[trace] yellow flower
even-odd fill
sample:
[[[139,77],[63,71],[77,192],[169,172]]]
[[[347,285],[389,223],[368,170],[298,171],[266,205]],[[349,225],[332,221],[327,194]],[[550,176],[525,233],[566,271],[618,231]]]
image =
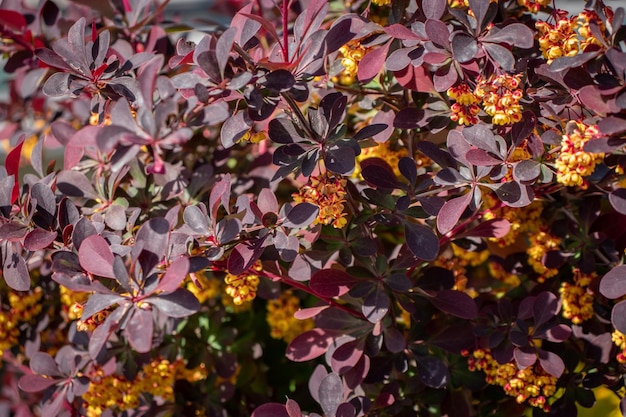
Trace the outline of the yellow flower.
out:
[[[271,331],[270,336],[276,339],[282,339],[289,344],[292,340],[297,336],[308,330],[313,329],[313,323],[312,319],[302,320],[297,319],[293,316],[300,308],[300,300],[290,291],[284,291],[278,299],[268,301],[266,319]]]
[[[534,13],[538,13],[542,7],[548,6],[551,2],[551,0],[518,0],[518,4],[521,6],[526,8],[529,12]]]
[[[575,324],[580,325],[583,321],[591,319],[594,315],[593,302],[594,298],[593,293],[589,290],[589,286],[592,280],[598,277],[595,273],[589,274],[583,274],[577,267],[573,271],[574,276],[573,283],[563,282],[559,290],[563,304],[562,314],[564,318],[571,320]]]
[[[344,69],[342,71],[338,76],[333,77],[333,82],[343,85],[350,85],[355,82],[359,64],[364,55],[368,52],[369,48],[363,46],[360,39],[353,39],[339,49],[341,63]],[[381,3],[390,2],[390,0],[379,0]],[[374,3],[380,6],[385,5],[383,4]]]
[[[208,271],[202,271],[204,272],[195,273],[196,278],[201,287],[200,288],[191,280],[187,281],[186,287],[190,292],[196,296],[200,303],[204,303],[208,300],[217,298],[220,295],[222,286],[220,280],[206,275],[211,273]]]
[[[312,176],[308,184],[304,186],[296,193],[292,194],[295,203],[307,202],[319,206],[319,213],[313,224],[332,225],[336,228],[342,228],[347,224],[346,213],[344,213],[344,207],[346,192],[345,190],[346,180],[333,177],[323,176],[320,177]]]
[[[235,305],[241,305],[245,302],[252,301],[256,296],[256,291],[259,284],[259,276],[253,272],[261,272],[262,268],[261,262],[257,260],[253,266],[246,271],[238,275],[235,275],[228,273],[224,279],[226,286],[225,291],[232,299]]]
[[[567,130],[571,133],[567,133],[562,136],[560,154],[555,162],[555,166],[557,170],[557,181],[566,186],[578,186],[586,188],[586,182],[584,177],[591,175],[594,172],[596,165],[602,161],[604,157],[604,153],[592,153],[583,151],[585,144],[598,135],[599,131],[597,125],[590,126],[580,122],[571,121],[568,125]]]
[[[521,121],[522,113],[522,108],[519,102],[523,95],[520,85],[522,74],[512,75],[505,74],[499,75],[494,74],[487,79],[479,80],[474,92],[474,95],[482,100],[483,108],[488,115],[492,116],[492,123],[496,125],[509,125]]]
[[[543,264],[542,259],[546,253],[552,250],[557,250],[560,246],[560,239],[544,230],[540,231],[531,235],[529,244],[526,252],[528,256],[528,262],[533,268],[536,273],[541,274],[537,281],[543,282],[548,278],[552,277],[559,273],[557,268],[548,268]]]

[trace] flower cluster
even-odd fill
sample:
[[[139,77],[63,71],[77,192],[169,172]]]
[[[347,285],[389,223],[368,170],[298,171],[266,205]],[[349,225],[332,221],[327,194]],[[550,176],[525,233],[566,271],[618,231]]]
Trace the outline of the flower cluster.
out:
[[[238,275],[235,275],[228,273],[224,279],[225,285],[226,283],[225,291],[232,299],[235,305],[241,305],[245,302],[251,301],[256,297],[256,293],[259,282],[258,272],[262,271],[262,266],[260,261],[256,261],[248,270]]]
[[[516,123],[520,121],[522,117],[522,107],[519,100],[523,97],[523,92],[520,88],[520,82],[523,74],[510,75],[508,74],[496,75],[494,74],[488,78],[479,80],[474,92],[474,95],[482,100],[483,108],[488,115],[492,117],[492,123],[495,125],[508,125]]]
[[[325,176],[311,176],[309,184],[305,185],[296,193],[292,195],[295,203],[307,202],[319,206],[319,213],[313,224],[332,225],[336,228],[342,228],[347,224],[346,213],[344,213],[344,207],[346,192],[345,188],[346,180],[324,175]]]
[[[70,290],[66,287],[61,285],[59,288],[60,294],[60,299],[62,306],[63,312],[69,320],[78,320],[80,317],[82,312],[83,306],[88,300],[88,293],[84,292],[79,292]]]
[[[562,136],[560,153],[555,162],[555,166],[557,170],[557,181],[566,186],[575,186],[586,187],[585,177],[590,175],[594,172],[596,165],[602,161],[604,157],[604,153],[593,153],[584,151],[585,144],[598,135],[599,131],[596,125],[588,125],[582,122],[569,122],[567,128],[567,133]]]
[[[23,323],[27,323],[31,321],[41,312],[42,308],[40,301],[43,296],[43,291],[41,287],[37,287],[29,292],[24,292],[10,291],[8,294],[8,301],[9,311],[0,311],[0,358],[4,351],[8,350],[17,344],[20,336],[19,326]]]
[[[450,116],[451,120],[464,125],[472,125],[478,123],[478,118],[477,116],[480,111],[478,104],[481,100],[473,93],[468,84],[462,83],[457,86],[449,88],[447,91],[447,96],[456,101],[451,107],[452,114]]]
[[[579,325],[584,321],[591,319],[594,315],[593,303],[594,295],[589,288],[591,281],[597,277],[596,273],[586,274],[581,272],[579,268],[573,269],[573,283],[563,282],[559,290],[563,304],[562,311],[563,317],[572,321],[572,323]]]
[[[158,397],[164,402],[172,402],[174,398],[174,385],[176,380],[183,380],[194,382],[207,378],[207,370],[203,364],[193,369],[186,368],[185,362],[181,359],[171,362],[166,359],[155,359],[143,366],[141,370],[134,379],[129,380],[122,375],[112,374],[106,375],[102,369],[98,369],[90,375],[90,384],[86,393],[82,396],[87,417],[100,417],[104,411],[110,409],[120,412],[137,408],[141,403],[142,394],[148,394],[154,397]]]
[[[535,26],[539,33],[539,46],[544,58],[550,63],[555,59],[564,56],[576,56],[579,52],[580,44],[577,33],[575,32],[576,22],[576,17],[568,17],[568,13],[563,10],[557,10],[554,15],[556,22],[553,24],[543,21],[536,22]]]
[[[350,85],[355,83],[358,70],[358,66],[363,56],[367,53],[368,49],[361,44],[361,40],[357,39],[348,42],[339,49],[343,69],[337,76],[333,77],[333,81],[342,85]],[[386,0],[382,0],[381,3],[382,3]]]
[[[544,7],[548,6],[551,2],[551,0],[518,0],[518,4],[523,7],[527,10],[532,13],[537,13],[542,9],[540,8]]]
[[[558,249],[560,247],[561,241],[558,237],[551,234],[546,230],[543,229],[529,236],[529,244],[526,250],[528,257],[528,263],[538,275],[539,273],[538,282],[543,282],[547,279],[552,277],[559,273],[557,268],[547,268],[543,263],[543,259],[547,252]]]
[[[468,357],[468,367],[470,371],[483,371],[486,375],[485,379],[487,383],[503,387],[506,394],[515,398],[516,402],[520,404],[526,402],[531,406],[541,408],[546,412],[550,411],[549,399],[556,393],[556,388],[557,378],[549,374],[537,363],[524,369],[519,369],[514,362],[510,362],[502,364],[498,363],[493,357],[489,349],[477,349],[473,352],[464,351],[463,354]]]
[[[204,303],[219,296],[221,292],[221,281],[209,276],[210,272],[208,270],[194,274],[197,284],[193,280],[189,280],[186,285],[187,290],[194,294],[200,303]]]
[[[614,330],[611,335],[612,340],[614,344],[618,347],[619,351],[616,356],[617,361],[622,364],[626,364],[626,337],[623,333],[618,330]]]
[[[267,309],[266,320],[270,328],[270,336],[276,339],[282,339],[288,343],[300,334],[314,327],[311,319],[303,320],[296,319],[294,315],[300,308],[300,300],[290,291],[284,291],[278,299],[269,300],[267,304]]]

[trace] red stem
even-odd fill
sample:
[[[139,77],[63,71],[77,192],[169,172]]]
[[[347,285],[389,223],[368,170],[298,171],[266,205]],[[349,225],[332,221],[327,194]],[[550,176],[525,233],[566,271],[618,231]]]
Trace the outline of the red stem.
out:
[[[285,64],[289,62],[288,49],[288,18],[289,4],[289,0],[283,0],[282,5],[282,17],[283,39],[283,43],[282,47],[284,60]]]

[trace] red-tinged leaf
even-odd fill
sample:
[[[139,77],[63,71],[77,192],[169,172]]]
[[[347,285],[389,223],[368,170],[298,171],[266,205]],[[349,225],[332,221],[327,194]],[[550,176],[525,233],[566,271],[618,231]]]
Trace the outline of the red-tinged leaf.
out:
[[[326,353],[331,343],[337,335],[319,328],[302,333],[290,342],[286,350],[286,357],[290,360],[296,362],[305,362],[316,358]]]
[[[561,343],[568,339],[572,335],[572,331],[570,327],[564,324],[560,324],[551,328],[547,331],[545,335],[545,339],[551,342]]]
[[[78,251],[80,266],[90,273],[102,277],[115,278],[113,271],[114,256],[108,243],[101,235],[91,235],[83,240]]]
[[[162,277],[155,291],[170,292],[175,291],[188,274],[190,264],[188,258],[184,256],[180,256],[171,263],[166,272]]]
[[[319,388],[319,392],[320,404],[326,416],[335,416],[337,409],[342,402],[344,397],[343,390],[343,384],[341,378],[336,374],[330,372],[322,381]]]
[[[312,373],[309,379],[308,386],[310,395],[316,402],[320,403],[319,394],[319,387],[322,381],[328,374],[325,366],[321,364],[318,364]]]
[[[19,144],[7,154],[5,161],[5,167],[8,175],[13,176],[15,180],[11,196],[11,204],[15,203],[19,195],[20,188],[19,181],[19,168],[21,156],[21,152],[25,137],[25,135],[22,135],[19,140]]]
[[[252,266],[255,261],[261,256],[265,248],[266,235],[265,237],[249,242],[245,242],[241,243],[234,248],[228,258],[227,265],[228,272],[234,275],[238,275],[242,273]]]
[[[388,164],[386,160],[376,157],[368,158],[361,161],[361,174],[366,182],[374,186],[389,189],[394,189],[398,187],[398,181],[397,181],[392,167]]]
[[[251,417],[291,417],[288,412],[285,405],[278,403],[265,403],[257,408],[252,412]]]
[[[515,59],[513,55],[510,50],[498,44],[489,43],[482,44],[486,51],[493,60],[499,64],[501,68],[507,71],[513,71],[515,63]]]
[[[302,417],[302,413],[300,407],[297,402],[291,399],[288,399],[286,403],[286,410],[289,417]]]
[[[325,305],[324,306],[314,307],[302,309],[299,310],[294,313],[294,318],[301,320],[305,320],[309,318],[313,318],[314,317],[322,311],[330,307],[331,306]]]
[[[24,28],[27,24],[26,20],[22,14],[16,11],[8,10],[3,8],[0,12],[0,25],[6,26],[10,28],[19,30]]]
[[[390,304],[390,300],[386,293],[381,289],[377,289],[368,295],[363,302],[362,311],[365,317],[372,323],[377,323],[381,321],[388,312]]]
[[[357,76],[360,82],[365,83],[370,81],[379,74],[382,68],[389,50],[390,41],[381,47],[375,48],[366,54],[359,63]]]
[[[339,405],[336,411],[335,417],[356,417],[356,409],[354,405],[348,402],[344,402]]]
[[[513,171],[513,175],[516,180],[524,182],[530,182],[535,180],[541,173],[541,165],[536,161],[528,159],[529,160],[522,160],[515,164]]]
[[[189,291],[183,288],[177,288],[174,292],[160,295],[146,299],[145,301],[153,305],[168,317],[180,318],[190,316],[199,310],[200,304],[197,298]]]
[[[610,103],[606,102],[599,89],[599,88],[593,85],[586,85],[580,89],[578,93],[578,97],[582,103],[582,104],[591,109],[595,112],[603,115],[614,112],[619,112],[619,109],[615,108],[615,105],[611,106]]]
[[[125,332],[127,340],[135,351],[141,353],[146,353],[150,351],[152,346],[152,340],[154,324],[153,315],[151,310],[135,309],[135,310],[131,318],[127,324]]]
[[[441,290],[434,296],[436,297],[428,298],[435,307],[444,312],[463,319],[472,319],[476,317],[478,313],[478,309],[474,300],[467,294],[463,292],[454,290]]]
[[[478,51],[478,44],[476,40],[471,36],[462,32],[458,32],[453,38],[451,44],[454,57],[459,63],[465,63],[471,61],[476,55]]]
[[[362,355],[358,363],[351,369],[343,375],[344,380],[347,387],[351,389],[354,389],[361,384],[369,372],[370,368],[370,358],[366,355]]]
[[[38,228],[35,228],[27,234],[24,240],[24,246],[27,250],[34,251],[43,249],[47,247],[54,242],[57,236],[57,231],[51,231]]]
[[[43,352],[38,352],[31,356],[30,363],[30,368],[35,374],[43,376],[52,377],[61,376],[58,366],[54,359],[47,353]]]
[[[61,389],[54,393],[54,397],[45,402],[42,406],[41,413],[41,417],[57,417],[61,415],[61,411],[66,401],[67,390],[69,389],[69,385],[64,385]]]
[[[504,43],[518,48],[527,49],[532,48],[534,44],[534,33],[529,27],[521,23],[512,23],[499,30],[493,30],[488,32],[482,39],[483,42],[500,43]]]
[[[12,223],[5,223],[0,226],[0,239],[5,240],[11,241],[20,240],[25,236],[29,229],[24,225],[19,223],[15,223],[11,222]]]
[[[563,373],[565,369],[565,365],[561,357],[553,352],[547,351],[540,349],[538,352],[539,361],[542,368],[549,374],[557,378],[559,378]]]
[[[409,65],[405,68],[398,71],[394,71],[395,76],[400,85],[413,91],[428,92],[436,91],[430,75],[424,66],[417,66]]]
[[[384,28],[385,33],[394,38],[404,40],[423,40],[419,36],[405,26],[398,24],[393,24],[385,27]]]
[[[405,232],[405,241],[408,248],[414,255],[420,259],[428,261],[435,260],[439,252],[439,240],[433,231],[429,228],[420,224],[410,223],[406,222],[404,226]]]
[[[610,116],[600,120],[598,123],[598,127],[601,132],[607,135],[615,135],[620,134],[626,131],[626,119],[614,116]]]
[[[448,28],[447,24],[439,20],[431,19],[427,19],[424,28],[429,40],[437,45],[445,48],[446,49],[450,49],[450,36],[451,34]]]
[[[310,288],[316,293],[324,297],[337,297],[346,294],[358,281],[351,275],[343,271],[335,269],[322,269],[313,274],[310,280]]]
[[[81,316],[81,320],[85,320],[97,313],[125,299],[123,297],[117,294],[109,294],[95,293],[90,296],[85,305]]]
[[[333,353],[331,359],[331,368],[336,374],[342,375],[355,366],[363,354],[363,344],[362,339],[355,339],[355,340],[345,343],[337,348]]]
[[[493,157],[485,150],[475,148],[477,149],[471,149],[467,152],[466,156],[466,160],[470,163],[474,165],[481,166],[493,166],[500,165],[504,162],[500,160]]]
[[[532,349],[528,348],[527,349],[523,348],[514,348],[514,357],[516,362],[519,369],[525,369],[533,365],[537,360],[537,355]]]
[[[437,218],[437,228],[440,233],[444,235],[451,231],[457,224],[463,213],[470,203],[473,193],[469,192],[461,196],[446,201],[439,211]]]
[[[456,70],[453,65],[445,65],[436,70],[434,75],[432,79],[433,79],[434,88],[437,92],[441,92],[445,91],[451,87],[457,82],[458,78],[458,74]]]
[[[22,391],[30,393],[34,393],[42,391],[59,382],[59,380],[54,378],[48,378],[38,375],[28,374],[21,377],[18,382],[18,386]]]
[[[296,205],[288,212],[284,221],[282,225],[286,227],[295,228],[301,228],[306,227],[312,224],[317,217],[319,212],[319,207],[310,203],[304,202]]]
[[[511,224],[508,220],[504,219],[489,219],[491,220],[484,221],[479,224],[474,228],[468,231],[463,233],[463,236],[484,237],[495,238],[499,238],[503,237],[508,234],[510,230]]]
[[[552,292],[544,291],[537,295],[533,304],[533,317],[535,321],[535,327],[538,327],[542,324],[547,322],[555,316],[559,312],[561,305],[560,307],[559,299]]]

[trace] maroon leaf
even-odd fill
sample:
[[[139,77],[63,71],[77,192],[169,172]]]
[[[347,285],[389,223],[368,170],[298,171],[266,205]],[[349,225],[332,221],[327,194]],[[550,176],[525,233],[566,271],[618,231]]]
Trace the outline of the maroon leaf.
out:
[[[190,263],[188,258],[184,256],[180,256],[171,263],[166,272],[162,277],[155,291],[172,292],[178,288],[189,272]]]
[[[545,335],[545,339],[551,342],[560,343],[566,340],[571,336],[572,332],[571,328],[564,324],[560,324],[551,328],[547,331]]]
[[[354,367],[361,358],[363,354],[363,341],[356,339],[340,346],[333,352],[330,363],[333,372],[342,375]]]
[[[463,292],[454,290],[440,290],[433,298],[429,298],[432,304],[440,310],[454,316],[466,319],[472,319],[476,317],[478,313],[478,309],[474,300],[467,294]]]
[[[252,266],[252,265],[261,255],[265,248],[265,242],[267,235],[265,237],[249,242],[245,242],[238,245],[232,250],[227,262],[227,268],[229,272],[234,275],[238,275],[242,273]]]
[[[286,357],[292,361],[297,362],[304,362],[318,357],[326,353],[331,343],[336,336],[336,334],[319,328],[302,333],[290,342],[286,350]]]
[[[481,166],[494,166],[499,165],[504,162],[491,156],[486,150],[480,149],[475,148],[468,151],[466,155],[466,160],[470,163],[474,165]]]
[[[5,168],[9,176],[13,176],[15,180],[11,196],[11,205],[18,199],[20,187],[19,182],[19,165],[21,157],[21,151],[23,143],[24,143],[25,135],[22,135],[19,140],[19,144],[7,154],[5,161]]]
[[[425,114],[423,110],[410,107],[408,107],[401,110],[396,114],[393,123],[393,127],[401,129],[414,129],[420,127],[421,122],[424,118]]]
[[[610,116],[600,120],[598,123],[598,127],[601,132],[607,135],[614,135],[622,133],[626,131],[626,119],[614,116]]]
[[[111,278],[115,278],[113,271],[114,256],[108,243],[101,235],[91,235],[83,240],[78,251],[79,260],[81,267],[91,274],[103,277]]]
[[[24,259],[20,254],[14,252],[9,254],[8,257],[3,266],[3,274],[5,281],[9,287],[17,291],[28,291],[30,287],[30,275]]]
[[[199,310],[200,304],[197,298],[189,291],[183,288],[178,288],[173,293],[163,294],[145,299],[145,301],[153,305],[168,317],[180,318],[190,316]]]
[[[447,366],[441,359],[430,356],[426,356],[420,357],[416,357],[418,365],[418,371],[421,381],[426,385],[433,388],[440,389],[447,385],[450,378],[450,374]]]
[[[95,293],[90,295],[88,300],[83,309],[81,317],[82,320],[86,320],[93,315],[125,299],[123,297],[117,294],[107,294]]]
[[[626,301],[621,301],[616,304],[613,308],[611,316],[611,320],[614,327],[622,333],[626,332]]]
[[[513,171],[514,178],[519,181],[527,182],[530,181],[534,181],[540,175],[541,171],[541,166],[538,162],[528,159],[530,160],[522,160],[515,164]]]
[[[460,32],[453,37],[451,45],[454,57],[457,61],[461,63],[465,63],[471,61],[476,55],[478,51],[478,44],[474,38],[464,33]]]
[[[390,189],[394,189],[398,187],[398,183],[396,180],[394,172],[391,166],[384,159],[375,157],[373,158],[367,158],[361,162],[361,174],[366,181],[373,186]]]
[[[394,38],[404,40],[421,40],[421,37],[420,37],[412,31],[406,27],[397,23],[384,27],[385,34],[386,33]]]
[[[304,202],[296,205],[287,213],[283,226],[293,228],[301,228],[305,227],[310,226],[317,217],[319,212],[319,207],[310,203]]]
[[[557,378],[559,378],[563,373],[565,369],[564,363],[561,357],[554,353],[540,349],[538,352],[539,361],[543,369],[549,374]]]
[[[515,59],[512,54],[510,50],[498,44],[488,43],[483,43],[483,46],[491,58],[500,65],[501,68],[507,71],[513,71],[515,63]]]
[[[380,287],[367,296],[363,302],[362,311],[365,317],[372,323],[377,323],[381,321],[388,312],[390,304],[390,300],[386,293]]]
[[[405,232],[405,238],[406,244],[410,251],[417,257],[423,260],[430,261],[436,259],[439,252],[439,240],[433,231],[428,227],[418,224],[406,222],[404,226]]]
[[[537,327],[553,318],[557,314],[560,309],[559,301],[553,293],[548,291],[544,291],[537,295],[533,304],[533,317],[535,321],[535,326]]]
[[[618,188],[609,194],[609,201],[615,210],[620,213],[626,215],[626,189],[622,188]]]
[[[59,380],[54,378],[48,378],[38,375],[29,374],[21,376],[18,382],[18,386],[22,391],[30,393],[34,393],[42,391],[59,382]]]
[[[28,233],[28,228],[24,225],[19,223],[15,223],[11,222],[12,223],[7,223],[0,225],[0,239],[4,240],[13,241],[20,240]]]
[[[142,353],[146,353],[150,351],[152,346],[152,337],[154,324],[152,310],[135,309],[126,327],[125,332],[128,341],[133,349],[137,352]]]
[[[579,89],[578,96],[582,104],[596,112],[604,115],[618,110],[605,101],[600,91],[596,86],[592,85],[587,85]]]
[[[479,224],[474,228],[468,231],[463,233],[463,236],[486,237],[501,238],[508,234],[510,230],[511,224],[508,220],[504,219],[493,219],[484,221]]]
[[[384,45],[373,49],[364,56],[359,64],[357,76],[360,82],[366,83],[372,80],[381,70],[385,61],[391,43],[389,42]]]
[[[314,273],[310,280],[310,287],[318,294],[325,297],[337,297],[346,294],[358,281],[349,274],[343,271],[335,269],[323,269]]]
[[[499,30],[490,30],[482,39],[483,42],[499,43],[504,43],[519,48],[528,49],[533,47],[534,41],[534,34],[532,30],[524,24],[520,23],[512,23]]]
[[[393,353],[398,353],[403,351],[406,347],[406,340],[404,334],[399,330],[395,327],[388,327],[383,331],[384,342],[387,349],[388,350]]]
[[[428,19],[440,19],[445,11],[448,3],[444,0],[423,0],[422,5],[422,10]]]
[[[252,412],[251,417],[291,417],[287,410],[285,405],[278,403],[265,403],[257,408]]]
[[[51,231],[38,228],[35,228],[27,234],[24,240],[24,247],[29,250],[34,251],[43,249],[49,246],[56,239],[57,235],[57,231]]]
[[[473,194],[469,192],[465,194],[447,201],[441,208],[437,217],[437,228],[442,235],[444,235],[451,231],[456,225],[470,202]]]
[[[446,49],[450,49],[450,32],[447,25],[443,22],[439,20],[431,19],[427,19],[424,27],[426,34],[431,41],[437,45],[442,47]]]
[[[36,374],[43,376],[52,377],[61,376],[61,372],[59,371],[58,366],[54,359],[47,353],[43,352],[38,352],[31,356],[30,363],[30,369]]]

